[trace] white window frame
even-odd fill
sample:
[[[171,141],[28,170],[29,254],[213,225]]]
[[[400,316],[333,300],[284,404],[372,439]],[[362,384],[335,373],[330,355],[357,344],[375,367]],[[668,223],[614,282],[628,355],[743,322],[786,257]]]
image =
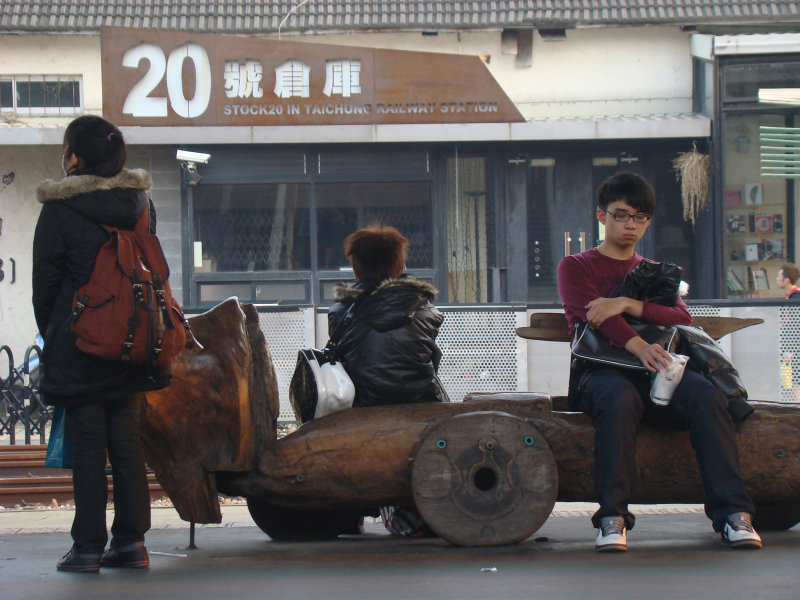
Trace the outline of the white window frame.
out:
[[[83,113],[84,97],[84,89],[82,77],[74,75],[26,75],[4,76],[0,75],[0,82],[11,82],[12,86],[11,96],[13,103],[13,107],[0,107],[0,112],[11,113],[21,116],[76,116]],[[35,106],[18,106],[17,84],[21,82],[27,83],[48,82],[52,81],[59,82],[77,82],[79,90],[78,106],[59,106],[55,107]]]

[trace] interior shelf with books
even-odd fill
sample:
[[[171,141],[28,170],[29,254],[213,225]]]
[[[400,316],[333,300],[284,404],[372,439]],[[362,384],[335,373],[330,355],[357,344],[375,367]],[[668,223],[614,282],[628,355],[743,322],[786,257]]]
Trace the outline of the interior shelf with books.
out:
[[[726,249],[728,261],[727,282],[729,292],[736,296],[761,297],[768,295],[771,286],[775,287],[774,282],[779,268],[786,260],[785,203],[765,203],[761,183],[744,184],[742,189],[729,189],[726,193]]]

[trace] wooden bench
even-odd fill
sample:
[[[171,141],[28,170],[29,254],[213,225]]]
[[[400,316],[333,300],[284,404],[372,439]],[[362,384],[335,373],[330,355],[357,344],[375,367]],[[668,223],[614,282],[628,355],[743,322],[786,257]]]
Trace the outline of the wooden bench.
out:
[[[204,350],[184,353],[173,362],[173,386],[147,394],[143,434],[150,464],[183,519],[193,522],[220,522],[218,493],[246,498],[255,523],[274,539],[325,539],[347,530],[338,524],[339,516],[379,506],[416,504],[428,526],[449,542],[463,546],[511,544],[529,538],[549,516],[555,501],[594,501],[592,470],[593,425],[587,414],[554,410],[547,394],[499,392],[471,395],[464,403],[426,403],[352,408],[315,419],[282,438],[277,437],[278,392],[276,375],[255,307],[229,300],[189,321]],[[800,406],[775,403],[754,403],[756,411],[737,430],[743,476],[757,508],[759,528],[787,528],[800,521],[800,452],[795,441],[800,438]],[[703,491],[687,432],[646,427],[638,438],[636,458],[640,485],[632,501],[636,503],[702,503]],[[563,313],[534,316],[532,331],[520,331],[524,338],[568,341]],[[758,321],[721,318],[705,323],[715,338]]]

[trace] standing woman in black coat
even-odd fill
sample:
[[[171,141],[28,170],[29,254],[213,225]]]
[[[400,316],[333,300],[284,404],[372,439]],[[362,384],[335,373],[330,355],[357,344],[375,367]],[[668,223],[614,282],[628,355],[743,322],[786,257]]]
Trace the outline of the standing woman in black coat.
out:
[[[99,116],[81,116],[70,123],[65,131],[62,165],[66,177],[59,181],[43,181],[36,193],[42,206],[33,241],[33,306],[37,325],[44,339],[41,390],[46,403],[65,407],[67,425],[72,433],[73,477],[76,510],[72,527],[73,548],[56,564],[59,571],[97,572],[101,566],[146,568],[150,565],[143,538],[150,525],[150,500],[139,426],[145,391],[169,386],[169,369],[147,374],[146,367],[95,358],[80,351],[66,321],[71,312],[75,292],[89,280],[99,249],[110,237],[102,225],[131,230],[150,203],[150,229],[154,232],[155,216],[147,194],[153,183],[145,170],[126,170],[127,146],[119,129]],[[107,499],[106,452],[112,468],[114,509],[111,544],[107,550],[106,509]]]

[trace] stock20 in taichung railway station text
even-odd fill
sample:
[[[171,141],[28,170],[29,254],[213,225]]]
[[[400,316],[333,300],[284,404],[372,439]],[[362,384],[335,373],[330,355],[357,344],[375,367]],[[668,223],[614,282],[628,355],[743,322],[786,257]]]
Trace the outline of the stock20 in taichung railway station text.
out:
[[[478,57],[288,42],[260,38],[109,28],[102,30],[104,115],[122,125],[160,126],[311,125],[502,122],[520,122],[523,118]]]

